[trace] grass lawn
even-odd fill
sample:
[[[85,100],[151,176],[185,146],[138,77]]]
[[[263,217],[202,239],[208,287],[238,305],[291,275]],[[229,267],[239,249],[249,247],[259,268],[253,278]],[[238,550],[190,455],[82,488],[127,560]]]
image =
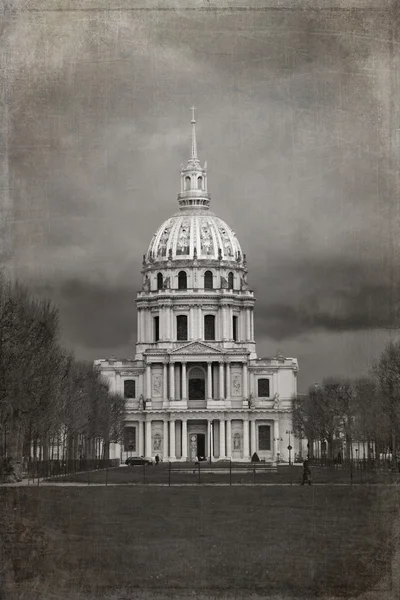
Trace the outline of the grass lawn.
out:
[[[327,596],[353,596],[372,589],[387,572],[392,554],[391,531],[397,507],[397,489],[393,487],[368,486],[338,487],[202,487],[158,488],[141,486],[89,487],[41,487],[0,489],[0,529],[7,532],[2,541],[3,577],[9,589],[7,599],[22,598],[36,599],[131,598],[155,599],[180,596],[186,598],[196,592],[211,597],[231,593],[237,598],[251,595],[308,598]],[[124,595],[109,595],[116,590],[132,590]]]

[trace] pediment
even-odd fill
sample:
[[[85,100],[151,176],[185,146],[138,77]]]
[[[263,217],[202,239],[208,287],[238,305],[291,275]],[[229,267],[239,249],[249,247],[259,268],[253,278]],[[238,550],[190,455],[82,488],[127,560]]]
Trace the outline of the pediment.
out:
[[[171,354],[180,354],[178,355],[187,354],[191,355],[196,354],[205,354],[209,355],[212,354],[217,355],[221,355],[222,351],[210,345],[204,343],[198,342],[192,342],[172,351]]]

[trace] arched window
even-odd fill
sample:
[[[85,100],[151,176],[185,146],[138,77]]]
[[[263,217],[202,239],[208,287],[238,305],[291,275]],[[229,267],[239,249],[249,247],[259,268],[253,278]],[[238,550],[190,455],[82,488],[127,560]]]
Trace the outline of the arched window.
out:
[[[187,275],[185,271],[180,271],[178,275],[178,289],[183,290],[187,289]]]
[[[228,275],[228,288],[230,289],[234,289],[234,276],[232,272],[231,271]]]
[[[232,328],[233,330],[233,339],[234,341],[238,341],[238,318],[237,316],[233,316]]]
[[[135,398],[136,396],[136,381],[134,380],[125,380],[124,383],[124,397],[127,398]]]
[[[204,320],[204,339],[207,340],[215,340],[215,316],[213,315],[205,315]]]
[[[176,320],[177,328],[177,340],[180,341],[184,341],[188,339],[187,315],[178,315]]]
[[[153,320],[154,326],[154,341],[159,341],[159,316],[155,316]]]
[[[188,176],[186,176],[185,179],[185,190],[190,190],[191,182],[191,178]]]
[[[162,273],[158,273],[157,276],[157,290],[162,290],[163,288],[163,277]]]
[[[197,179],[197,189],[200,190],[203,188],[203,179],[200,175]]]
[[[207,289],[213,289],[213,273],[210,271],[206,271],[204,275],[204,288]]]

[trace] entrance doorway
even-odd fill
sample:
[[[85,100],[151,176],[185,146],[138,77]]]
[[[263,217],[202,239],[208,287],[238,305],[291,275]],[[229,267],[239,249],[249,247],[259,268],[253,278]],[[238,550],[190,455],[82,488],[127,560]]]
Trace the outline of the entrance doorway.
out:
[[[197,434],[197,457],[206,457],[206,451],[205,434]]]

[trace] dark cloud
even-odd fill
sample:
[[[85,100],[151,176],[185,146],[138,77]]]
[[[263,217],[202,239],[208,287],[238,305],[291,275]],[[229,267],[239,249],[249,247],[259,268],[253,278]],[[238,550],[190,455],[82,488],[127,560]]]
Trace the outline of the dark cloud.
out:
[[[284,340],[281,351],[305,336],[324,334],[313,351],[318,354],[336,332],[358,332],[397,326],[400,261],[398,208],[399,122],[399,82],[392,76],[399,68],[397,35],[393,25],[396,15],[386,11],[296,11],[164,13],[102,12],[23,13],[11,17],[5,29],[4,50],[7,61],[8,130],[6,188],[11,190],[14,219],[11,228],[14,245],[13,266],[16,274],[42,293],[45,289],[60,306],[65,339],[87,358],[122,348],[132,349],[136,323],[134,297],[140,286],[140,261],[157,226],[176,210],[180,163],[188,157],[190,105],[198,105],[198,140],[201,160],[208,160],[213,210],[233,227],[248,258],[250,282],[257,294],[256,326],[263,346]],[[302,350],[309,364],[314,357]],[[344,363],[347,349],[341,348]]]
[[[131,354],[134,354],[134,341],[136,333],[136,326],[134,298],[136,290],[130,287],[115,286],[111,287],[104,285],[76,280],[68,280],[55,287],[49,285],[33,286],[33,291],[38,295],[51,298],[60,308],[62,324],[67,341],[71,344],[76,344],[94,351],[98,348],[106,347],[110,349],[121,346],[131,346]]]

